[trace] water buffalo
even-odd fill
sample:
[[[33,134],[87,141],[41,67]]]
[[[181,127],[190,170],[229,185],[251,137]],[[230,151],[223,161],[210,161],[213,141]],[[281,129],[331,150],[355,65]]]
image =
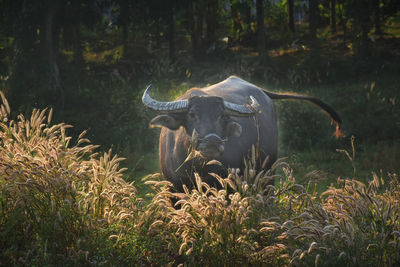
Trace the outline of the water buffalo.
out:
[[[244,168],[244,157],[248,155],[252,145],[257,145],[261,162],[268,156],[268,162],[264,168],[269,169],[277,158],[278,131],[275,107],[271,99],[300,99],[310,101],[325,110],[337,125],[337,132],[340,132],[341,119],[332,108],[317,98],[293,94],[279,94],[266,91],[254,85],[235,76],[232,76],[222,82],[203,88],[192,88],[176,100],[169,102],[161,102],[149,97],[150,85],[144,93],[142,100],[145,106],[159,113],[149,124],[153,127],[162,127],[159,142],[159,154],[162,172],[166,179],[173,183],[177,190],[182,191],[183,183],[190,188],[193,184],[193,172],[197,171],[208,184],[215,185],[215,178],[207,173],[226,174],[226,168]],[[211,159],[223,164],[207,164]]]

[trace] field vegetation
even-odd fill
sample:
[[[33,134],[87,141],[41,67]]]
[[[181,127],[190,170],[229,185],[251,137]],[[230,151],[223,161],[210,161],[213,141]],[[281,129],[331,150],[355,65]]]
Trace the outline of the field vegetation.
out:
[[[374,173],[366,184],[350,174],[351,179],[339,178],[335,184],[322,191],[316,190],[316,185],[323,176],[316,171],[307,174],[307,185],[297,184],[292,168],[282,160],[277,161],[270,172],[260,171],[254,146],[245,170],[230,169],[228,177],[216,177],[224,189],[218,190],[209,186],[197,174],[195,190],[175,193],[170,183],[153,176],[147,178],[145,183],[154,189],[152,196],[146,201],[138,196],[135,186],[122,178],[123,168],[118,167],[121,159],[109,152],[99,155],[82,133],[74,145],[70,144],[71,138],[64,132],[70,125],[62,124],[51,125],[52,110],[34,110],[29,119],[20,114],[16,120],[9,119],[10,106],[2,93],[1,117],[0,184],[1,196],[0,217],[2,253],[0,259],[2,265],[159,265],[181,264],[198,265],[224,264],[229,265],[246,264],[279,265],[396,265],[400,260],[400,183],[397,174],[381,175]],[[278,179],[275,186],[267,185],[270,179]],[[281,176],[272,174],[278,167],[282,170]],[[351,151],[342,151],[351,158]]]
[[[125,1],[22,1],[0,0],[0,243],[0,266],[94,265],[99,266],[219,265],[308,266],[400,266],[400,7],[397,1],[384,0],[352,1],[327,0],[285,1],[219,1]],[[174,99],[193,86],[200,87],[221,81],[231,75],[236,75],[266,89],[277,92],[292,92],[316,96],[333,106],[342,118],[345,138],[333,138],[334,127],[319,109],[306,103],[291,101],[275,101],[279,123],[279,159],[270,172],[264,172],[252,148],[244,170],[230,169],[227,177],[216,177],[223,189],[210,188],[197,174],[194,190],[177,193],[161,175],[158,160],[158,130],[148,128],[148,123],[155,114],[142,106],[141,97],[146,86],[152,82],[156,98],[164,100]],[[293,4],[298,17],[292,25],[289,8]],[[258,18],[259,2],[263,11],[260,25]],[[266,185],[272,179],[276,180],[274,186]]]

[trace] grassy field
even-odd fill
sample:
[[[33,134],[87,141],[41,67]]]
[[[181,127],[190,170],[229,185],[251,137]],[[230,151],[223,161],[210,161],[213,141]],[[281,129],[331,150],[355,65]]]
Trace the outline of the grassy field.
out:
[[[269,90],[283,92],[295,92],[317,96],[333,106],[341,116],[343,121],[344,138],[335,139],[333,135],[334,129],[328,117],[317,108],[307,103],[299,101],[274,101],[278,111],[279,131],[279,157],[283,158],[295,169],[295,173],[303,178],[309,171],[318,170],[325,174],[326,178],[320,185],[320,190],[324,189],[339,177],[352,177],[355,168],[358,178],[364,181],[371,177],[372,172],[386,174],[396,172],[400,169],[399,138],[398,132],[400,128],[398,106],[399,92],[398,65],[390,63],[380,63],[388,69],[369,71],[368,75],[350,68],[346,69],[351,75],[341,68],[342,62],[333,62],[337,66],[330,67],[331,72],[340,72],[331,77],[325,77],[320,83],[303,81],[297,85],[297,80],[307,76],[313,69],[309,70],[305,73],[300,72],[299,78],[288,79],[278,78],[273,82],[271,77],[265,81],[256,84]],[[158,172],[159,168],[157,156],[158,150],[156,142],[146,153],[140,154],[140,161],[128,162],[127,166],[136,166],[131,171],[131,175],[139,178],[150,173]],[[192,86],[202,86],[225,79],[224,74],[220,74],[212,79],[197,83],[191,79],[178,85],[173,82],[171,88],[161,85],[157,94],[159,98],[168,100],[174,99]],[[158,129],[151,129],[154,140],[158,139]],[[260,65],[258,61],[252,62],[250,58],[247,64]],[[204,67],[200,66],[192,66],[193,69]],[[214,68],[225,69],[222,65]],[[344,154],[343,150],[348,151],[349,155]],[[246,73],[242,73],[241,77],[246,77]],[[282,68],[278,64],[275,69]],[[353,148],[351,138],[354,138]],[[307,180],[298,182],[307,183]],[[342,80],[336,77],[344,77]],[[285,61],[279,63],[285,64]]]
[[[162,50],[149,55],[141,44],[124,48],[101,43],[86,49],[84,56],[87,65],[83,75],[72,69],[63,69],[71,78],[64,80],[65,88],[75,88],[66,93],[65,106],[59,109],[43,109],[33,111],[27,106],[10,107],[3,94],[0,116],[0,265],[93,265],[97,266],[144,265],[242,265],[396,266],[400,265],[400,142],[400,100],[399,28],[393,24],[385,36],[376,39],[371,59],[355,59],[351,46],[337,34],[322,38],[319,51],[311,57],[307,46],[273,46],[263,58],[253,50],[239,46],[224,47],[222,43],[217,54],[199,59],[190,58],[187,51],[181,51],[175,62],[170,62]],[[293,92],[317,96],[333,106],[343,118],[344,138],[336,139],[332,136],[334,129],[326,115],[310,104],[290,101],[276,102],[280,130],[279,154],[281,158],[274,167],[276,176],[261,171],[255,158],[246,159],[250,168],[218,178],[223,187],[233,187],[233,192],[211,188],[197,177],[195,190],[177,194],[159,173],[157,141],[158,130],[148,128],[148,123],[155,114],[143,108],[141,98],[144,88],[151,82],[159,99],[174,99],[192,86],[204,86],[221,81],[231,75],[237,75],[271,91]],[[64,51],[63,60],[70,60],[70,51]],[[276,186],[264,186],[273,177]],[[174,207],[171,197],[179,204]]]
[[[328,265],[397,266],[400,262],[400,185],[398,174],[371,174],[367,182],[358,181],[358,171],[351,170],[347,177],[339,178],[327,188],[316,188],[320,181],[326,179],[327,175],[310,167],[300,171],[309,174],[297,175],[298,168],[280,159],[271,169],[277,171],[277,176],[259,170],[254,148],[251,156],[247,159],[247,168],[240,173],[230,172],[228,177],[216,177],[223,188],[232,187],[233,192],[211,188],[197,176],[195,190],[176,193],[171,189],[171,184],[155,176],[147,177],[145,184],[153,189],[149,195],[141,197],[138,188],[122,179],[124,170],[118,166],[122,159],[109,152],[102,154],[95,153],[96,146],[89,143],[84,132],[79,136],[75,145],[70,144],[71,138],[66,134],[67,124],[51,124],[52,110],[34,110],[31,116],[26,118],[21,115],[15,120],[9,119],[10,107],[2,94],[1,114],[0,181],[0,210],[1,244],[0,265],[97,265],[101,266],[138,265],[239,265]],[[350,160],[354,159],[353,151],[342,151]],[[267,186],[269,179],[277,179],[275,186]],[[300,177],[302,183],[297,183],[296,177]],[[351,160],[352,168],[357,166]]]

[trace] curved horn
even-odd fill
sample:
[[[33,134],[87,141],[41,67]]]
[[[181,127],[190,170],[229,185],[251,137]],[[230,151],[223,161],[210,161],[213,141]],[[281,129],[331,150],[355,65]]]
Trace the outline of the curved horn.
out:
[[[146,89],[143,95],[142,100],[142,101],[145,106],[158,112],[165,113],[172,113],[170,112],[177,113],[184,112],[187,110],[188,102],[186,99],[167,102],[161,102],[154,99],[150,97],[149,92],[152,86],[153,85],[149,85]]]
[[[230,115],[237,116],[252,116],[259,111],[259,104],[256,99],[252,96],[250,96],[250,103],[248,104],[241,105],[232,103],[227,101],[224,101],[224,105],[225,109],[227,109],[230,114]]]

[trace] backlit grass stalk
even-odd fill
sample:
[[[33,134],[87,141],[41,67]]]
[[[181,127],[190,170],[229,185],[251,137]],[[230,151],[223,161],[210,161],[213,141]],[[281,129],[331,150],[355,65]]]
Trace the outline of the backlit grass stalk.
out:
[[[84,138],[85,131],[78,138],[75,145],[70,145],[71,137],[67,137],[66,130],[72,126],[62,123],[50,126],[52,111],[34,109],[29,120],[20,114],[15,121],[9,118],[10,108],[6,99],[1,92],[2,104],[0,108],[0,245],[3,251],[0,257],[0,262],[9,264],[24,263],[28,264],[35,256],[44,259],[50,263],[57,258],[59,254],[87,261],[88,251],[83,250],[85,237],[103,218],[109,223],[133,218],[136,210],[135,186],[124,181],[118,164],[122,159],[111,155],[111,151],[98,158],[94,150],[98,147],[89,143],[88,139]]]
[[[272,178],[256,168],[254,156],[248,160],[247,167],[242,175],[238,170],[230,170],[228,178],[216,177],[224,189],[228,184],[236,191],[230,194],[225,190],[212,189],[196,175],[196,188],[191,191],[185,189],[185,193],[175,194],[166,189],[156,195],[155,200],[163,206],[163,213],[151,227],[151,231],[161,233],[175,245],[170,247],[177,254],[185,255],[187,262],[206,264],[221,262],[228,264],[250,263],[254,264],[289,265],[337,265],[341,264],[360,265],[395,265],[400,262],[399,253],[399,218],[400,214],[399,195],[400,189],[397,175],[390,175],[385,183],[383,179],[374,175],[372,181],[367,185],[356,180],[345,180],[339,179],[337,187],[332,186],[320,196],[317,192],[310,194],[304,186],[297,184],[289,167],[283,164],[284,176],[278,187],[266,186],[260,180],[267,180]],[[178,199],[174,208],[168,200],[172,196]]]
[[[372,180],[366,184],[356,180],[353,170],[353,179],[338,179],[338,185],[329,187],[322,195],[315,191],[310,193],[307,186],[297,184],[291,168],[281,160],[277,161],[268,172],[263,170],[267,160],[261,163],[253,146],[244,170],[230,169],[227,177],[215,176],[223,189],[216,189],[203,182],[199,175],[195,173],[195,188],[190,191],[185,187],[183,193],[176,193],[168,181],[147,181],[155,189],[155,195],[146,206],[136,195],[136,190],[133,184],[125,182],[118,164],[123,159],[112,155],[110,151],[99,156],[83,132],[73,146],[66,132],[70,126],[65,124],[50,125],[53,110],[34,110],[29,120],[20,114],[15,121],[9,118],[10,108],[4,95],[0,94],[3,102],[0,110],[0,264],[17,265],[49,265],[53,264],[78,265],[82,264],[149,265],[175,264],[202,265],[223,264],[227,265],[322,266],[354,265],[359,266],[396,266],[400,264],[400,184],[398,175],[392,173],[383,178],[373,173]],[[355,148],[352,140],[353,155],[345,153],[352,162],[354,168]],[[321,172],[311,172],[313,181],[320,180]],[[276,168],[281,168],[284,173],[280,176],[274,175]],[[280,181],[274,186],[270,184],[273,179]]]

